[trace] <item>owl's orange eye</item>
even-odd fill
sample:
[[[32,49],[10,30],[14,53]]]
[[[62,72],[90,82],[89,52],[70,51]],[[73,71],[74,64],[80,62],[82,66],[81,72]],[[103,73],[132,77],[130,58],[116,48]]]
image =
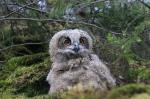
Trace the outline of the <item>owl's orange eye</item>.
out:
[[[81,45],[86,46],[84,47],[89,48],[89,46],[88,39],[85,37],[81,37],[79,40]]]
[[[87,39],[85,37],[81,37],[80,40],[80,44],[84,44],[83,45],[87,43]]]
[[[70,45],[71,45],[71,39],[68,37],[63,36],[59,38],[58,45],[59,48],[64,48]]]
[[[66,47],[67,46],[71,45],[71,41],[68,37],[64,39],[63,43]]]

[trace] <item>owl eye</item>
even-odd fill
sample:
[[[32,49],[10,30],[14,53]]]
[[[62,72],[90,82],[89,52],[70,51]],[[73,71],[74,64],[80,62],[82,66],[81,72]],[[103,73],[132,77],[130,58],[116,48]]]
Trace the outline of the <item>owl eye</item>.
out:
[[[60,48],[64,48],[70,45],[71,45],[71,39],[68,37],[63,36],[59,38],[58,43],[58,47]]]
[[[87,39],[85,37],[81,37],[80,40],[80,44],[86,44],[87,43]]]
[[[85,46],[87,49],[89,46],[87,38],[83,37],[82,36],[79,40],[81,45]]]
[[[70,38],[66,37],[67,38],[64,38],[63,42],[64,46],[68,46],[71,45],[71,41]]]

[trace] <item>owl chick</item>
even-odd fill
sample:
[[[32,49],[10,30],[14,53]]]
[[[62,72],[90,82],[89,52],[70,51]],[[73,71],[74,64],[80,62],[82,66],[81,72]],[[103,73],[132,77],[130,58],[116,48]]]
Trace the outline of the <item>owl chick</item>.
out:
[[[52,93],[69,90],[70,88],[75,86],[79,84],[81,84],[83,88],[83,90],[87,90],[91,88],[95,89],[106,90],[116,85],[115,80],[112,76],[109,70],[103,62],[99,59],[97,55],[93,54],[92,48],[93,46],[92,38],[88,35],[88,33],[82,30],[76,29],[71,29],[69,30],[63,30],[55,34],[52,38],[50,42],[49,48],[49,52],[51,57],[52,62],[53,62],[51,67],[52,67],[47,77],[47,80],[50,85],[50,89],[49,91],[50,95]]]

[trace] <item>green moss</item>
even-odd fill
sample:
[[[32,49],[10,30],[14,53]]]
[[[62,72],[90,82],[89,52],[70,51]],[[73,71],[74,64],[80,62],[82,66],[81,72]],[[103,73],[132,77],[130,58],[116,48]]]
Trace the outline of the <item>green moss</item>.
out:
[[[7,82],[8,80],[11,85],[11,87],[15,89],[13,92],[16,93],[24,93],[28,96],[33,96],[37,94],[41,94],[45,92],[48,92],[49,86],[47,82],[46,81],[46,77],[48,73],[50,68],[49,59],[45,59],[45,61],[41,63],[33,65],[29,67],[19,67],[12,73],[11,74],[6,80]]]
[[[127,85],[120,87],[116,89],[113,89],[108,96],[108,98],[113,99],[120,99],[125,96],[131,97],[132,96],[136,94],[146,93],[150,94],[150,86],[149,85],[139,84],[131,84]]]
[[[60,96],[56,95],[46,95],[48,94],[44,95],[40,95],[33,97],[27,97],[26,95],[22,94],[16,95],[8,93],[0,93],[0,99],[61,99]]]
[[[27,98],[23,95],[13,95],[9,93],[0,93],[0,99],[25,99]]]
[[[141,93],[143,94],[134,95],[136,96],[131,97],[131,99],[150,99],[150,95],[146,93]]]
[[[143,99],[143,98],[139,95],[146,94],[146,96],[147,98],[149,94],[150,96],[150,85],[138,84],[129,84],[127,85],[126,85],[112,89],[113,90],[103,92],[101,91],[91,91],[93,90],[89,91],[82,91],[74,90],[66,93],[62,93],[61,96],[62,99],[132,99],[130,98],[136,99],[135,97],[140,97],[142,98],[137,98],[139,99]]]
[[[24,95],[29,96],[34,96],[38,94],[39,95],[48,92],[49,86],[47,82],[46,81],[46,77],[50,69],[51,63],[47,53],[40,53],[38,54],[32,55],[28,55],[20,57],[16,57],[12,58],[7,62],[7,66],[3,69],[3,73],[4,72],[2,76],[6,76],[0,82],[0,87],[3,92],[7,91],[11,93],[18,94],[24,93]]]
[[[39,53],[37,54],[31,55],[27,55],[18,57],[14,57],[9,60],[8,61],[6,65],[6,68],[10,70],[13,70],[17,68],[15,67],[24,66],[29,66],[35,64],[37,64],[41,62],[47,57],[48,57],[48,53]]]
[[[138,84],[129,84],[127,85],[126,85],[116,88],[113,89],[108,91],[103,91],[103,92],[98,90],[96,91],[92,90],[86,91],[78,90],[74,90],[67,92],[60,93],[56,94],[48,95],[47,93],[48,91],[42,94],[38,93],[37,91],[37,89],[33,91],[37,92],[37,93],[34,93],[32,92],[33,90],[31,86],[30,85],[26,86],[26,93],[22,93],[18,93],[14,94],[7,91],[3,93],[0,93],[0,96],[4,98],[1,99],[11,99],[15,97],[23,99],[149,99],[150,95],[150,85]],[[42,90],[43,86],[39,89],[38,90]],[[27,91],[28,90],[28,93],[30,93],[30,95],[29,94],[27,94]],[[29,97],[31,95],[34,97]],[[31,94],[32,93],[32,95]]]
[[[107,97],[106,97],[108,93],[109,92],[104,92],[97,90],[98,91],[90,90],[85,91],[79,90],[73,90],[65,93],[61,93],[61,98],[64,99],[105,99],[103,98],[107,99]]]

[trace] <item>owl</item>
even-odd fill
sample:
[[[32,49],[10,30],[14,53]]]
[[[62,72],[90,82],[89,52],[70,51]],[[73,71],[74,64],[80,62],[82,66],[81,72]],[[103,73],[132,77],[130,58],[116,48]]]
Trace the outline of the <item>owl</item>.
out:
[[[82,85],[82,90],[87,90],[91,88],[95,90],[106,90],[111,88],[116,85],[115,79],[112,76],[109,70],[104,63],[100,60],[96,54],[94,54],[92,49],[93,47],[93,43],[92,39],[89,34],[85,31],[78,29],[71,29],[67,30],[63,30],[55,34],[50,41],[49,47],[49,51],[52,63],[51,69],[49,73],[48,72],[47,80],[50,85],[49,94],[58,92],[67,91],[76,86],[79,84]]]

